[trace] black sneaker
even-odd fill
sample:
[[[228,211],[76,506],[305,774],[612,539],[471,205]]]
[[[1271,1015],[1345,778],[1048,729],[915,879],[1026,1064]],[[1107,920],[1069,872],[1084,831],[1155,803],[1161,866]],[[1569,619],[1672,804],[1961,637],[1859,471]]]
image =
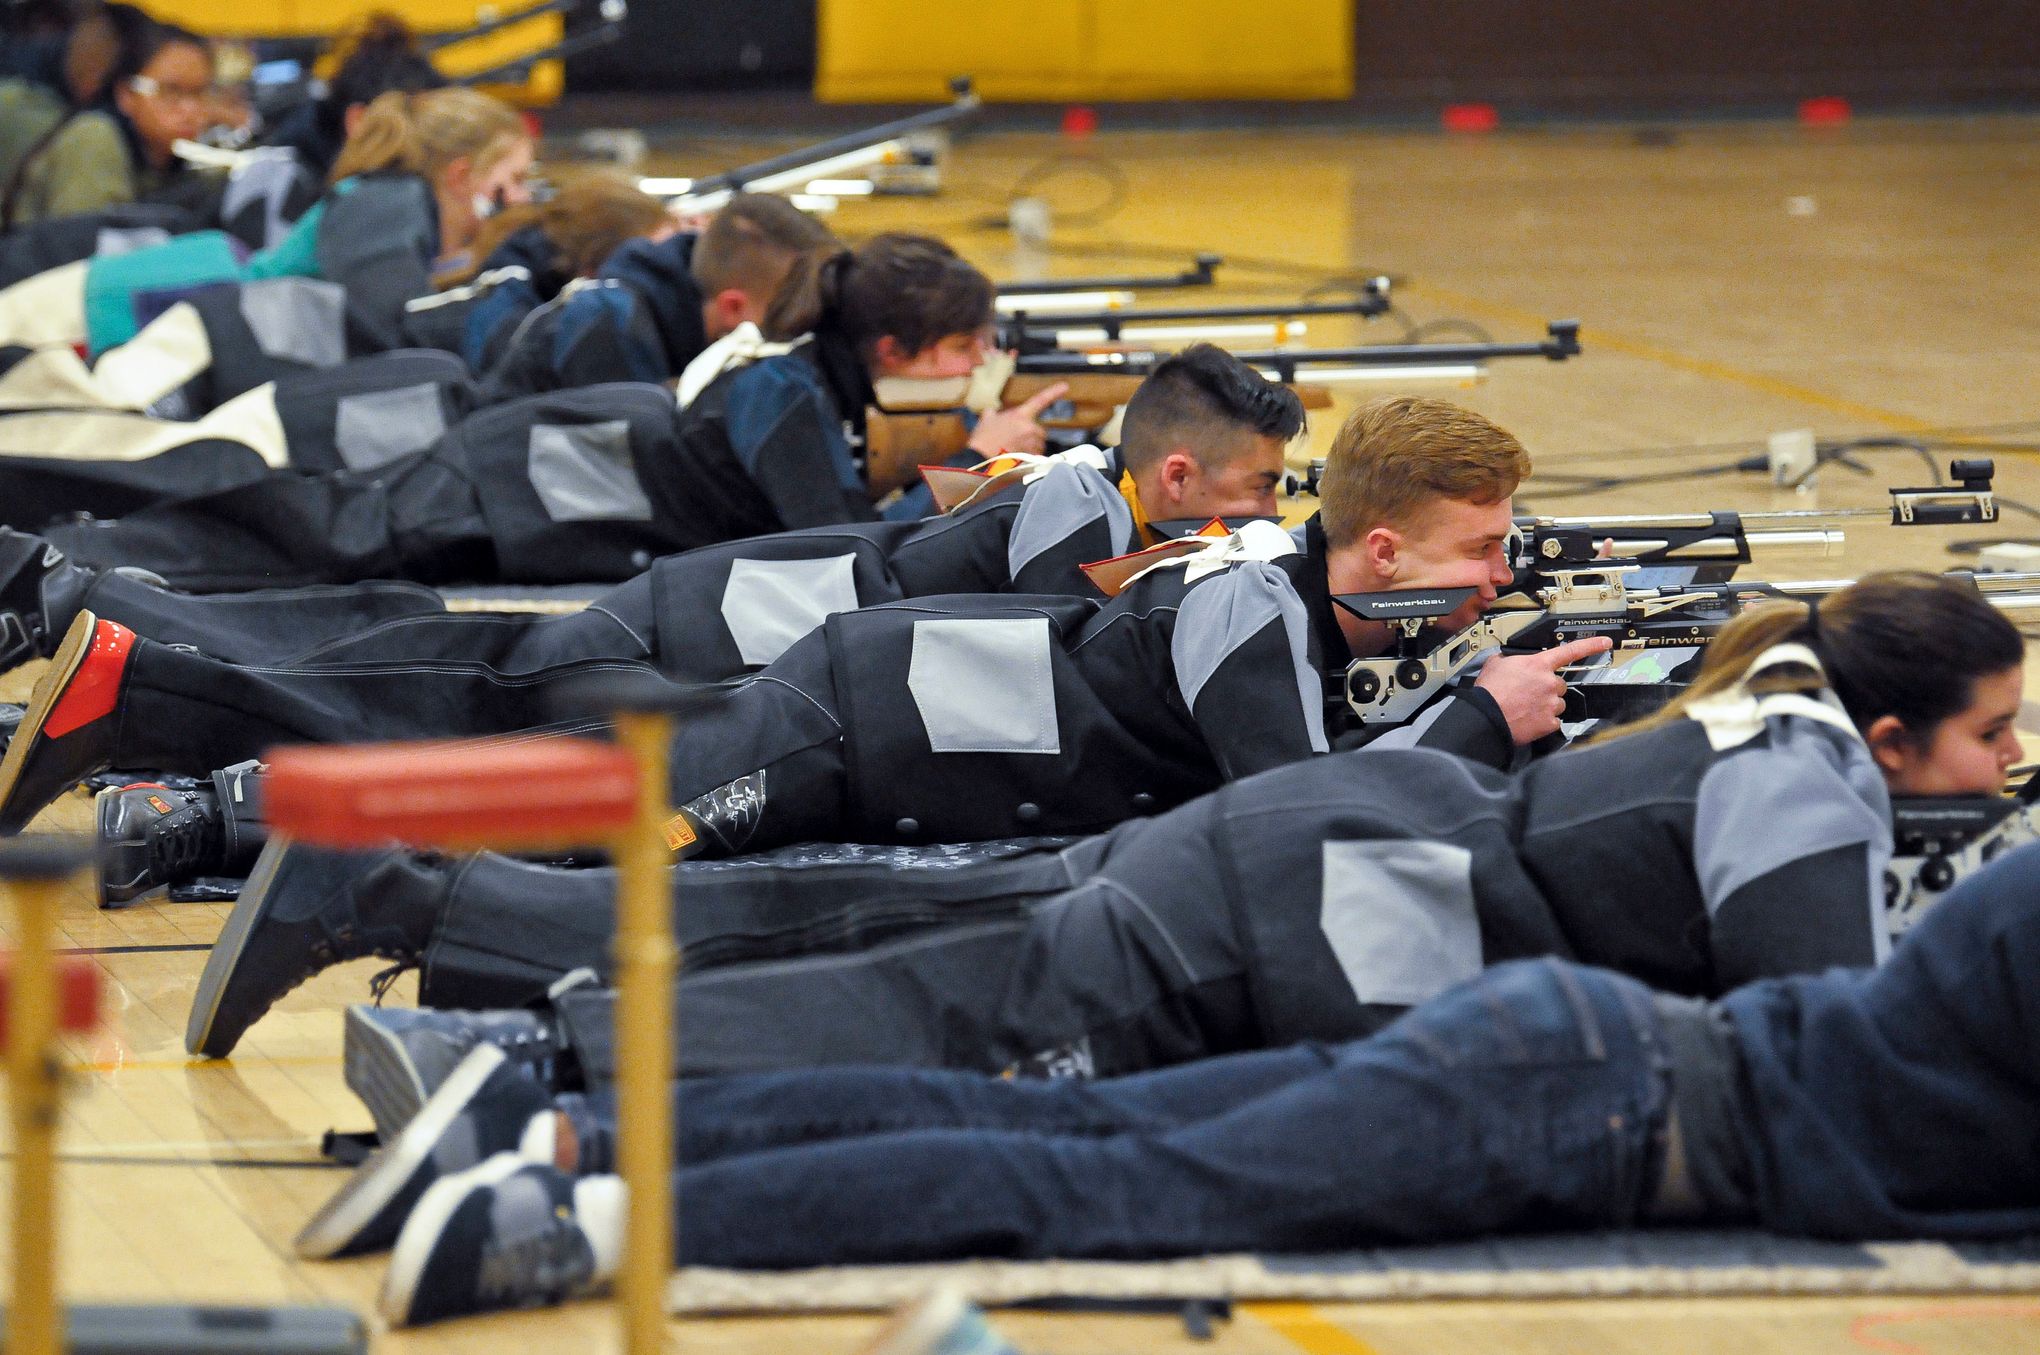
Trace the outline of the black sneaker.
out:
[[[414,1206],[396,1244],[380,1300],[382,1313],[392,1326],[411,1325],[475,1313],[556,1303],[589,1293],[606,1280],[615,1262],[603,1265],[597,1257],[613,1257],[620,1243],[625,1188],[617,1176],[574,1177],[507,1152],[433,1185]]]
[[[267,836],[258,809],[259,763],[246,763],[213,774],[210,785],[185,790],[150,781],[103,789],[96,798],[100,906],[124,904],[150,891],[215,876],[242,876],[250,870]]]
[[[317,848],[277,838],[265,845],[202,972],[187,1026],[186,1047],[191,1054],[225,1058],[249,1027],[284,995],[328,967],[354,959],[377,955],[403,965],[417,962],[429,942],[440,902],[431,873],[413,870],[414,858],[400,851],[353,853]]]
[[[367,1107],[385,1143],[407,1127],[422,1106],[477,1047],[495,1047],[548,1092],[559,1091],[557,1064],[563,1049],[551,1022],[537,1013],[525,1011],[468,1011],[383,1007],[357,1003],[346,1010],[343,1045],[343,1071],[346,1084]]]
[[[553,1119],[549,1095],[492,1046],[482,1046],[461,1061],[400,1134],[386,1140],[302,1229],[293,1244],[299,1256],[320,1259],[386,1249],[396,1240],[413,1206],[433,1183],[466,1170],[499,1153],[520,1151],[549,1165],[553,1154]]]

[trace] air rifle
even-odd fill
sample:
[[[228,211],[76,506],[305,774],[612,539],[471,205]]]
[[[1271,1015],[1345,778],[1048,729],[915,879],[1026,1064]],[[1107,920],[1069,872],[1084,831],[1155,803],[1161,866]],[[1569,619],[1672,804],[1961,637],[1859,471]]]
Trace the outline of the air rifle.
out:
[[[524,52],[489,67],[459,76],[455,82],[464,85],[525,81],[531,78],[532,68],[541,61],[563,60],[623,38],[628,14],[627,0],[598,0],[595,25],[564,33],[560,38],[541,47]],[[455,44],[484,38],[540,15],[555,13],[570,17],[579,7],[580,0],[551,0],[534,8],[495,16],[467,30],[426,40],[425,47],[434,55]]]
[[[1964,877],[2013,848],[2040,840],[2040,776],[2029,776],[2014,793],[1999,795],[1894,798],[1892,803],[1894,839],[1892,860],[1887,864],[1884,881],[1887,920],[1894,938],[1908,929]]]
[[[1389,654],[1353,661],[1345,677],[1347,701],[1362,723],[1399,723],[1423,707],[1439,689],[1486,655],[1505,650],[1533,651],[1592,636],[1608,636],[1618,653],[1703,645],[1747,605],[1764,599],[1817,597],[1848,587],[1853,580],[1812,580],[1784,583],[1718,582],[1632,588],[1628,579],[1645,565],[1668,562],[1678,543],[1668,542],[1662,548],[1628,557],[1552,562],[1535,548],[1520,548],[1514,561],[1520,575],[1513,590],[1531,605],[1498,608],[1440,643],[1430,644],[1424,629],[1468,603],[1476,589],[1426,589],[1336,596],[1334,602],[1357,617],[1390,625],[1396,640]],[[1991,463],[1972,462],[1962,490],[1894,488],[1891,521],[1899,525],[1984,520],[1969,515],[1996,511],[1990,489]],[[2040,573],[1969,576],[1993,604],[2011,611],[2040,607]],[[1563,556],[1598,548],[1599,533],[1582,540],[1560,535]],[[1765,535],[1744,532],[1727,538],[1741,541],[1743,552]],[[1583,698],[1582,715],[1593,714],[1593,700]],[[1535,532],[1518,540],[1533,544]]]
[[[891,121],[696,180],[641,179],[645,191],[667,194],[675,211],[709,213],[738,192],[795,192],[811,180],[845,174],[905,153],[896,143],[908,135],[956,123],[974,114],[982,103],[968,76],[950,81],[951,105]]]
[[[1051,311],[1048,315],[1016,307],[1004,307],[997,328],[997,346],[1024,355],[1093,350],[1123,345],[1131,347],[1203,341],[1261,338],[1283,343],[1306,332],[1300,320],[1310,317],[1335,316],[1368,319],[1384,314],[1390,307],[1388,278],[1371,278],[1360,297],[1345,302],[1126,309],[1113,307],[1086,312]],[[1269,321],[1274,323],[1246,324],[1241,321]]]
[[[1200,253],[1194,256],[1191,266],[1174,274],[1156,275],[1120,275],[1038,280],[1010,280],[997,284],[1000,312],[1006,312],[1010,303],[1023,304],[1026,297],[1061,294],[1123,292],[1209,286],[1215,283],[1215,271],[1224,261],[1221,255]]]
[[[1068,390],[1042,411],[1039,421],[1046,428],[1089,434],[1109,424],[1117,410],[1129,401],[1145,377],[1118,372],[1035,373],[1023,357],[1018,362],[994,357],[982,364],[972,376],[942,380],[883,380],[876,385],[877,405],[867,410],[865,456],[867,482],[875,499],[917,480],[920,466],[943,464],[964,453],[971,433],[970,415],[1017,406],[1060,384]],[[1323,387],[1298,384],[1294,388],[1307,409],[1330,408],[1333,396]]]
[[[1702,513],[1589,517],[1517,516],[1509,553],[1511,566],[1519,576],[1531,576],[1568,565],[1588,565],[1607,557],[1641,564],[1697,566],[1696,581],[1725,581],[1739,565],[1751,563],[1753,548],[1816,548],[1825,556],[1837,550],[1845,539],[1840,531],[1798,527],[1799,514],[1791,512],[1742,514],[1731,510]],[[1752,531],[1751,527],[1772,522],[1793,523],[1786,528]]]
[[[1384,367],[1475,364],[1498,358],[1539,357],[1558,362],[1581,353],[1577,320],[1549,321],[1546,339],[1533,342],[1499,343],[1431,343],[1365,345],[1343,348],[1281,348],[1233,352],[1236,358],[1285,382],[1295,382],[1299,376],[1322,383],[1337,380],[1346,373]],[[1143,376],[1170,354],[1153,350],[1109,351],[1081,353],[1045,353],[1023,359],[1023,370],[1038,374],[1063,376],[1089,372],[1111,372]]]
[[[1963,459],[1951,463],[1956,485],[1891,488],[1889,510],[1851,509],[1549,517],[1519,514],[1509,551],[1509,564],[1520,575],[1611,559],[1650,565],[1691,565],[1699,568],[1694,581],[1721,581],[1733,575],[1735,567],[1752,562],[1752,547],[1817,549],[1825,556],[1843,545],[1842,532],[1812,525],[1852,519],[1882,519],[1895,526],[1940,525],[1995,522],[1999,516],[1993,489],[1994,463],[1987,459]],[[1289,475],[1285,488],[1289,494],[1318,495],[1326,462],[1315,458],[1303,473]],[[1605,557],[1603,542],[1613,542]]]
[[[875,499],[912,482],[920,465],[943,463],[962,453],[969,439],[968,413],[1010,408],[1061,382],[1070,388],[1064,398],[1043,412],[1044,427],[1089,433],[1104,427],[1152,370],[1172,354],[1152,348],[1083,353],[1045,352],[985,361],[971,376],[936,380],[885,380],[877,383],[876,406],[866,414],[866,478]],[[1297,389],[1306,409],[1330,408],[1331,394],[1323,385],[1375,367],[1408,367],[1430,363],[1464,363],[1492,357],[1537,356],[1557,361],[1580,353],[1577,321],[1554,321],[1547,339],[1536,343],[1376,345],[1336,349],[1294,348],[1235,352],[1240,360]]]

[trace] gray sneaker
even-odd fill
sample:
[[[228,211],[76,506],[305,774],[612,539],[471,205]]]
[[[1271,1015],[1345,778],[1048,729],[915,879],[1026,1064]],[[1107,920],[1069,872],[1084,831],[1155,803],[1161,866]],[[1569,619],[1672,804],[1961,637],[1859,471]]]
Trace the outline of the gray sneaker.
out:
[[[300,1257],[329,1258],[388,1248],[394,1243],[414,1206],[434,1183],[466,1171],[498,1153],[528,1151],[550,1162],[554,1144],[550,1096],[491,1048],[481,1048],[464,1060],[405,1130],[368,1157],[304,1227],[293,1244]]]
[[[525,1074],[550,1091],[561,1090],[558,1064],[563,1048],[549,1019],[529,1011],[465,1011],[382,1007],[359,1003],[346,1009],[342,1064],[347,1087],[366,1105],[385,1144],[396,1137],[471,1051],[485,1044],[499,1049]]]
[[[592,1206],[614,1223],[623,1217],[623,1186],[616,1177],[573,1177],[506,1152],[433,1185],[414,1206],[393,1251],[380,1301],[381,1312],[392,1326],[409,1326],[461,1315],[550,1304],[592,1293],[600,1283],[597,1242],[581,1215]]]

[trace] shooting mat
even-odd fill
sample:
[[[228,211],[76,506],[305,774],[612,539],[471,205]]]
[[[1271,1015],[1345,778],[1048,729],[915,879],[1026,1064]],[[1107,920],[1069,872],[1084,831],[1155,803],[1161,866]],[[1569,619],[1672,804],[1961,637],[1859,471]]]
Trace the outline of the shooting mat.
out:
[[[1888,1243],[1859,1245],[1782,1237],[1753,1230],[1661,1230],[1501,1237],[1457,1244],[1287,1256],[1217,1255],[1155,1262],[979,1261],[942,1264],[839,1267],[792,1271],[678,1270],[668,1288],[668,1307],[676,1313],[756,1313],[886,1309],[946,1283],[985,1306],[1051,1299],[1202,1299],[1328,1301],[1708,1296],[1713,1295],[1818,1295],[2030,1292],[2040,1287],[2040,1238],[1997,1244]]]

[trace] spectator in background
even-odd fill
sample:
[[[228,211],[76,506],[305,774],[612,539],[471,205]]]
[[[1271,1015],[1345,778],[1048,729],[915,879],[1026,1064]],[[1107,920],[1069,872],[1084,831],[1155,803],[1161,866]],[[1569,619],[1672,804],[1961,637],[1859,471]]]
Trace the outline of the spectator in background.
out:
[[[402,18],[383,10],[365,16],[338,35],[330,58],[336,63],[333,75],[324,82],[324,92],[290,112],[262,137],[263,143],[293,149],[301,163],[318,178],[325,179],[369,105],[377,96],[390,91],[412,93],[444,87],[448,82],[419,49],[416,36]]]
[[[215,75],[210,45],[193,33],[155,20],[131,5],[109,4],[77,23],[66,42],[62,64],[63,101],[47,85],[13,79],[0,88],[0,229],[95,210],[160,194],[183,170],[172,149],[176,140],[195,137],[204,129]]]

